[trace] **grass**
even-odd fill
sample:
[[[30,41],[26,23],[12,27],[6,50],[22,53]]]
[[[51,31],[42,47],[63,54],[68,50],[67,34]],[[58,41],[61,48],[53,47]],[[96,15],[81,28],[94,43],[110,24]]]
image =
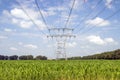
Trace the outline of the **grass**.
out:
[[[0,61],[0,80],[120,80],[120,60],[87,60],[78,60],[60,61],[47,61],[31,60],[21,61],[23,60],[15,61],[11,61],[7,60],[9,61]]]

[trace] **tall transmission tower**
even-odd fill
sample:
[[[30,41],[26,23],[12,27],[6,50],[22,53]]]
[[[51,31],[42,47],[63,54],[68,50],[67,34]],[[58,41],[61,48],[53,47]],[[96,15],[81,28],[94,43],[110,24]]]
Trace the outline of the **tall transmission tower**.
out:
[[[49,37],[57,39],[56,40],[56,57],[57,55],[56,59],[65,58],[66,61],[67,59],[66,45],[68,39],[73,38],[71,37],[75,38],[76,36],[72,34],[74,29],[73,28],[69,28],[67,27],[69,23],[70,19],[73,9],[73,8],[75,4],[75,1],[77,0],[73,0],[73,3],[70,10],[66,23],[64,27],[62,28],[52,28],[48,29],[50,34],[51,35],[46,36]]]
[[[50,36],[50,38],[54,38],[56,41],[56,49],[55,54],[56,52],[56,58],[57,60],[61,58],[65,58],[65,60],[67,60],[67,56],[66,47],[67,40],[71,38],[75,38],[76,36],[72,34],[74,29],[72,28],[49,28],[50,35],[47,35],[48,39]]]

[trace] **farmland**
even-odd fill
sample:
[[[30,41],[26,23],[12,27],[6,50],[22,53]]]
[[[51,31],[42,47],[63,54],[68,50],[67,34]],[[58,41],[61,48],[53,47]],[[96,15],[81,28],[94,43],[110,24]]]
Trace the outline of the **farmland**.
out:
[[[25,60],[20,61],[16,60],[10,61],[11,60],[7,60],[5,61],[0,61],[0,80],[119,80],[120,78],[120,60],[77,60],[59,61],[51,61],[45,60],[47,61],[33,60],[29,60],[23,61]]]

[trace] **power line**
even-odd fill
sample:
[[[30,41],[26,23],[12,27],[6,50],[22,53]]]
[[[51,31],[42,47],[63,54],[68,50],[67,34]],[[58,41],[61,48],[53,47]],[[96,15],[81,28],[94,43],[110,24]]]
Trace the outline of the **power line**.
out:
[[[104,7],[99,13],[98,12],[94,18],[93,16],[93,19],[97,17],[99,15],[104,11],[106,11],[104,10],[108,7],[104,6]],[[114,4],[114,0],[109,3],[110,6],[113,2]]]
[[[104,8],[100,10],[101,11],[97,13],[92,19],[94,19],[95,18],[106,10],[106,6],[104,6]],[[85,28],[86,27],[82,27],[77,31],[79,32]],[[85,24],[88,26],[89,24],[90,23]],[[109,6],[111,3],[110,1]],[[114,2],[113,0],[112,3]]]
[[[92,18],[92,19],[96,18],[96,17],[104,12],[106,8],[106,6],[103,6],[105,7]],[[84,29],[85,29],[85,27],[81,27],[77,32],[79,32]],[[88,26],[90,24],[88,23],[85,25]]]
[[[105,20],[107,20],[114,16],[115,15],[120,12],[120,9],[118,10],[111,15],[105,18]],[[104,21],[101,22],[88,29],[86,32],[87,32],[93,29],[94,28],[96,27],[94,26],[96,26],[103,23]],[[84,32],[86,31],[82,32],[82,33],[86,33]]]
[[[73,9],[73,8],[75,4],[75,1],[77,0],[74,0],[71,8],[70,11],[69,15],[66,22],[65,27],[66,28],[70,19]]]
[[[43,21],[47,28],[48,30],[48,26],[46,21],[44,17],[38,4],[37,0],[35,0],[35,3],[38,9],[39,13],[41,16]]]
[[[81,20],[77,26],[75,26],[75,30],[78,26],[80,26],[83,21],[87,19],[87,17],[89,17],[93,12],[93,10],[88,14]],[[97,6],[104,0],[99,0],[95,6],[94,9],[98,7]],[[81,28],[80,27],[80,29],[81,29]]]
[[[30,20],[36,27],[36,28],[40,30],[40,31],[43,35],[47,35],[42,31],[41,31],[39,27],[35,22],[28,14],[21,4],[17,1],[15,1],[19,4],[17,5],[20,5],[21,8],[26,15]]]
[[[42,13],[38,3],[37,0],[35,0],[35,3],[38,9],[39,13],[41,16],[44,23],[45,24],[48,31],[51,36],[50,30],[44,17]]]
[[[101,11],[96,14],[92,19],[96,18],[96,17],[105,11],[106,7],[104,7]]]
[[[50,29],[49,29],[46,21],[42,13],[38,3],[37,0],[35,0],[35,3],[38,9],[39,13],[40,14],[43,21],[46,26],[50,36],[51,36]],[[52,43],[54,42],[52,37],[52,41],[51,39]],[[53,49],[54,51],[54,45],[52,45]],[[47,36],[48,36],[48,35],[47,34]]]
[[[97,16],[101,14],[105,11],[106,7],[105,7],[93,17],[90,19],[93,19],[97,17]],[[80,31],[86,28],[84,26],[82,27],[77,31]],[[85,25],[88,26],[90,24],[88,23]]]

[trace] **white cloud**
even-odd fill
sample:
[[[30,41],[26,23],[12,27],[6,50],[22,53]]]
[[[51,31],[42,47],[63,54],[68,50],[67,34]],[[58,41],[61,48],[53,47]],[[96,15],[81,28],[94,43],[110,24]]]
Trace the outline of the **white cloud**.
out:
[[[21,9],[15,8],[11,10],[10,13],[11,15],[17,18],[20,18],[28,20],[29,19],[26,15]]]
[[[12,21],[13,23],[18,25],[22,28],[28,29],[29,28],[34,24],[30,21],[30,20],[28,16],[23,12],[23,10],[16,8],[15,8],[11,10],[10,13],[13,17],[12,16]],[[33,16],[30,18],[35,19],[38,17],[31,14],[34,12],[31,10],[29,11],[32,11],[28,13]],[[27,10],[28,10],[28,9],[27,8]],[[36,14],[35,13],[35,15],[36,15]]]
[[[18,49],[14,47],[10,47],[9,49],[14,51],[18,50]]]
[[[24,20],[20,22],[20,26],[23,28],[29,28],[34,24],[30,21],[26,21]]]
[[[29,44],[25,45],[24,46],[24,47],[32,49],[37,49],[38,48],[37,45]]]
[[[15,24],[16,24],[22,28],[27,29],[32,27],[33,25],[33,23],[31,21],[27,20],[23,20],[15,18],[12,18],[12,22]]]
[[[46,27],[44,23],[38,18],[40,18],[39,13],[31,8],[32,9],[28,8],[25,8],[26,12],[28,13],[30,17],[30,18],[28,17],[23,10],[18,8],[15,8],[11,10],[9,14],[12,15],[11,20],[12,18],[12,23],[15,24],[16,24],[22,28],[27,29],[31,28],[34,24],[32,22],[30,19],[31,18],[33,20],[34,20],[34,22],[38,25],[40,30],[44,30]],[[47,15],[47,12],[43,12],[43,16],[44,14]],[[50,11],[49,15],[55,14],[51,12]],[[34,15],[33,16],[33,14],[34,14]]]
[[[12,22],[16,24],[20,23],[19,22],[19,20],[15,18],[12,18]]]
[[[102,40],[100,36],[96,36],[92,35],[87,37],[88,40],[90,40],[88,41],[99,45],[103,45],[105,43],[103,39]]]
[[[5,39],[9,37],[4,36],[0,36],[0,39]]]
[[[76,46],[78,44],[75,42],[71,42],[73,43],[66,43],[66,47],[72,48]]]
[[[40,30],[42,30],[46,29],[46,25],[41,21],[39,20],[35,20],[36,24],[38,25]]]
[[[36,37],[37,38],[43,39],[43,42],[48,42],[48,37],[47,39],[46,35],[41,35],[37,33],[27,32],[21,32],[17,33],[19,32],[15,32],[11,35],[22,37],[31,38],[31,39]]]
[[[105,38],[105,41],[109,43],[113,42],[115,41],[111,38]]]
[[[110,22],[99,17],[97,17],[94,19],[88,20],[84,23],[94,26],[98,26],[99,27],[106,26],[110,25]]]
[[[18,42],[18,46],[19,45],[25,48],[32,49],[37,49],[39,47],[37,45],[29,44],[23,44],[22,42]]]
[[[113,38],[106,38],[102,39],[100,36],[92,35],[90,36],[88,36],[87,39],[89,42],[99,45],[103,45],[111,43],[114,43],[115,42]]]
[[[29,18],[22,9],[16,8],[15,8],[11,10],[10,13],[13,17],[22,19],[27,20],[29,20]],[[32,19],[37,19],[39,15],[38,16],[38,12],[33,10],[34,9],[25,8],[26,11]],[[33,14],[34,14],[34,15],[33,16]]]
[[[12,30],[8,28],[5,28],[4,31],[7,32],[12,32]]]

